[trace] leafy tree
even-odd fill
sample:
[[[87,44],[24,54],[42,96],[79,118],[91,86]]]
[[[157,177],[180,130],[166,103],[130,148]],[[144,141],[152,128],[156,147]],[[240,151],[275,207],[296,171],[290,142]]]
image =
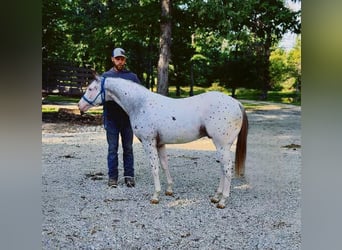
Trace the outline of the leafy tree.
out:
[[[160,12],[157,8],[158,4],[154,1],[150,0],[133,1],[95,0],[86,2],[78,0],[72,1],[58,1],[58,2],[43,0],[43,58],[50,59],[61,59],[76,62],[82,67],[84,63],[90,65],[99,72],[103,72],[112,66],[110,58],[112,49],[119,46],[126,48],[129,58],[128,63],[128,67],[137,73],[140,79],[144,80],[144,72],[147,72],[147,77],[150,81],[145,84],[150,84],[152,77],[153,70],[151,65],[156,63],[157,52],[152,52],[157,50],[157,45],[159,30],[156,20],[158,20]]]
[[[68,13],[65,7],[67,1],[46,1],[46,0],[42,2],[42,10],[43,14],[42,19],[42,49],[43,59],[62,57],[70,53],[69,41],[67,38],[68,21],[67,19]]]
[[[217,64],[215,69],[220,81],[230,81],[222,84],[229,85],[234,89],[237,87],[252,87],[260,89],[263,91],[262,99],[267,98],[267,91],[272,87],[269,72],[269,59],[272,49],[278,42],[284,33],[290,30],[297,33],[300,33],[300,22],[299,20],[300,12],[294,12],[284,6],[284,1],[280,0],[266,1],[254,0],[240,1],[236,0],[230,1],[211,1],[200,1],[192,2],[190,8],[193,8],[193,13],[196,13],[197,30],[201,37],[205,34],[221,38],[215,40],[221,42],[221,47],[216,44],[202,42],[202,45],[210,56],[209,58],[213,58]],[[227,72],[232,71],[227,68],[232,67],[234,77],[228,77]],[[242,72],[236,72],[237,67],[246,75],[245,79],[241,79]],[[221,56],[217,57],[213,57],[215,50],[220,52]]]
[[[158,92],[167,94],[168,84],[173,84],[177,86],[179,92],[182,85],[194,85],[209,86],[213,82],[219,81],[222,85],[235,89],[239,87],[247,87],[263,89],[265,93],[274,85],[273,76],[269,71],[270,67],[269,60],[271,52],[283,34],[289,30],[300,33],[300,12],[292,12],[285,7],[282,0],[263,1],[257,0],[238,1],[214,0],[203,1],[167,0],[158,1],[150,0],[91,0],[86,2],[79,0],[71,1],[67,0],[53,1],[43,0],[43,59],[62,59],[76,62],[80,65],[86,64],[90,65],[98,71],[103,71],[112,66],[110,59],[112,49],[119,46],[127,49],[128,57],[128,66],[131,70],[136,72],[141,80],[149,87],[153,87],[155,77],[158,73]],[[164,36],[160,36],[161,30],[166,31]],[[165,6],[165,12],[161,12],[161,6]],[[172,27],[172,44],[171,41],[171,25]]]
[[[278,43],[281,38],[287,31],[292,30],[298,33],[300,32],[300,26],[297,20],[297,16],[285,7],[283,1],[277,0],[267,2],[263,2],[255,1],[253,5],[254,7],[254,11],[252,11],[252,18],[250,21],[251,30],[255,35],[256,40],[260,45],[256,55],[261,58],[261,69],[260,69],[262,85],[260,86],[263,92],[262,99],[267,99],[267,91],[272,88],[269,70],[270,65],[269,58],[271,53],[272,47]]]
[[[289,71],[291,78],[292,76],[295,80],[293,86],[296,90],[297,96],[297,102],[300,97],[301,87],[301,40],[299,36],[296,41],[296,44],[294,48],[290,51],[287,59],[289,67]]]
[[[279,86],[280,89],[280,84],[289,78],[289,68],[287,60],[288,56],[288,55],[285,50],[281,48],[277,48],[271,53],[270,58],[270,75],[271,81],[273,86]]]
[[[270,66],[271,78],[274,85],[278,85],[283,82],[291,78],[295,79],[292,88],[300,90],[301,76],[301,40],[299,35],[296,40],[295,46],[289,51],[283,50],[285,49],[278,48],[271,53],[270,60]]]

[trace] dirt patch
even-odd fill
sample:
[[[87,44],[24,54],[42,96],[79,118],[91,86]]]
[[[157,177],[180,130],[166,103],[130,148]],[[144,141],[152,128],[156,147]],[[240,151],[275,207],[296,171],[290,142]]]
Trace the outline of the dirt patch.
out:
[[[70,108],[59,108],[57,112],[49,112],[51,113],[46,112],[42,114],[42,121],[45,123],[67,123],[70,125],[74,124],[77,125],[88,125],[92,126],[101,125],[102,123],[102,115],[100,114],[88,114],[86,113],[81,115],[80,111],[78,109]]]

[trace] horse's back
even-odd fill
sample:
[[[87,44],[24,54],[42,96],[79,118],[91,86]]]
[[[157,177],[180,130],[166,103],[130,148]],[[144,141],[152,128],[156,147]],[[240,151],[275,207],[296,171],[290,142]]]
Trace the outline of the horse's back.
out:
[[[199,124],[202,126],[205,120],[217,121],[221,119],[235,119],[237,116],[242,118],[240,104],[237,100],[223,93],[216,91],[211,91],[190,97],[178,99],[163,96],[156,94],[152,96],[152,98],[148,99],[144,105],[146,109],[154,119],[156,121],[158,120],[163,122],[168,121],[177,126],[183,123],[196,125]]]
[[[198,95],[200,105],[204,107],[205,107],[206,112],[208,112],[216,114],[216,116],[225,115],[233,115],[240,114],[241,112],[240,106],[240,102],[228,95],[221,92],[215,91],[211,91]]]
[[[241,115],[238,102],[229,96],[220,92],[212,91],[190,97],[179,99],[171,98],[159,95],[152,95],[145,104],[144,112],[144,116],[140,117],[138,123],[145,124],[144,128],[154,129],[158,135],[160,143],[180,143],[189,142],[204,136],[215,137],[218,131],[229,133],[228,123],[232,124],[239,123]],[[150,133],[141,131],[137,131],[142,136]]]

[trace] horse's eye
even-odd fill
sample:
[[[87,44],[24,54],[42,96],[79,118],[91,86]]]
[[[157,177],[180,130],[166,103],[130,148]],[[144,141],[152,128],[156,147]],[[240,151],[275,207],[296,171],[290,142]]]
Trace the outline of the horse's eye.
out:
[[[87,89],[90,91],[92,91],[92,88]]]

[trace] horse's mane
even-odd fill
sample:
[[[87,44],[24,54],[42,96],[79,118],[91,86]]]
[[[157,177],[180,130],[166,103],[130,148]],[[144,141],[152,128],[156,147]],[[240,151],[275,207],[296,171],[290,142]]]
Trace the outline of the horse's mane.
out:
[[[131,80],[117,77],[106,77],[107,81],[122,81],[134,86],[141,89],[141,90],[145,91],[149,91],[144,85],[137,83]],[[102,81],[102,78],[101,79]]]

